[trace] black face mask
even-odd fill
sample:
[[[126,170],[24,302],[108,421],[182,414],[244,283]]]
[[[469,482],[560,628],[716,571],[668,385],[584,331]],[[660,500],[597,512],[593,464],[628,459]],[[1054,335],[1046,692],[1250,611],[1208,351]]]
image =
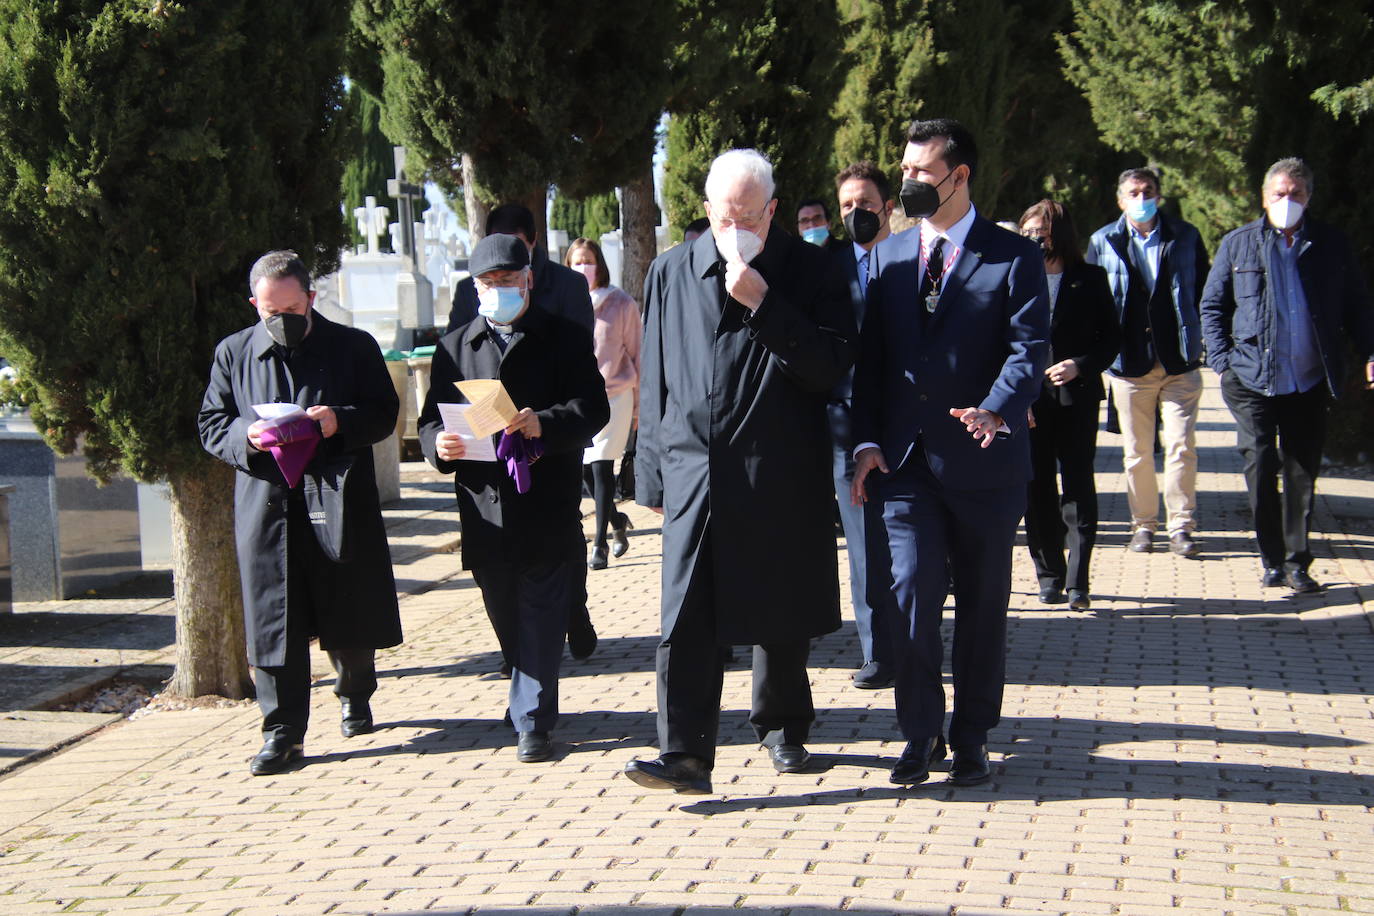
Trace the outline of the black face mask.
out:
[[[293,348],[301,342],[306,334],[308,327],[308,316],[289,313],[278,313],[269,316],[264,321],[267,332],[274,342],[284,347]]]
[[[843,217],[843,224],[849,236],[856,244],[865,245],[871,242],[879,233],[881,226],[881,220],[878,214],[860,207],[856,207]]]
[[[954,174],[952,170],[937,184],[933,185],[929,183],[910,178],[904,179],[899,194],[899,198],[906,216],[911,219],[924,219],[933,215],[944,202],[940,198],[937,189]]]

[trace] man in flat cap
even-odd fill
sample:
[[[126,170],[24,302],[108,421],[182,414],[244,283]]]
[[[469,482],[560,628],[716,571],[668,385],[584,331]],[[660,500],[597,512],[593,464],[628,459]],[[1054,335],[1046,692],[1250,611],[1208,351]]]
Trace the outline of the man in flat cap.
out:
[[[478,316],[442,337],[433,358],[431,387],[418,423],[422,448],[428,460],[441,472],[453,473],[462,529],[462,563],[477,582],[502,652],[512,667],[507,713],[517,733],[517,758],[523,762],[545,761],[554,754],[551,733],[558,717],[558,675],[570,611],[582,597],[584,546],[580,508],[583,446],[609,419],[609,405],[593,349],[591,333],[577,321],[545,311],[536,300],[527,246],[516,236],[497,234],[485,237],[475,247],[469,262],[478,297]],[[467,379],[499,379],[519,412],[497,439],[501,460],[471,460],[478,443],[446,428],[438,404],[464,400],[455,383]]]

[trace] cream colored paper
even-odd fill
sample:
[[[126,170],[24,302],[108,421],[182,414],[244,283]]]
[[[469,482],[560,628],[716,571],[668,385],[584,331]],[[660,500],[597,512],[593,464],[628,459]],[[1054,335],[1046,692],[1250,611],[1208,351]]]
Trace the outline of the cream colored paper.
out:
[[[470,379],[454,383],[471,404],[471,408],[464,417],[476,436],[490,436],[502,431],[513,421],[518,412],[499,379]]]

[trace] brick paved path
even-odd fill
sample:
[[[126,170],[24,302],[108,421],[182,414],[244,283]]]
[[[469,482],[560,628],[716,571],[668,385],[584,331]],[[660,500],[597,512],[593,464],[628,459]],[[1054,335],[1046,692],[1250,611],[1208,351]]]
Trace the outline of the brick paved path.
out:
[[[587,663],[565,662],[558,756],[548,764],[518,765],[501,719],[506,683],[491,676],[498,660],[477,592],[452,555],[410,549],[397,569],[408,643],[379,657],[378,733],[348,740],[337,734],[337,701],[318,688],[305,768],[272,778],[251,778],[245,764],[260,742],[253,707],[156,713],[121,725],[0,780],[0,912],[343,913],[427,911],[539,914],[725,912],[1268,914],[1374,912],[1374,763],[1370,692],[1374,651],[1367,611],[1374,594],[1374,487],[1367,480],[1324,478],[1315,575],[1328,589],[1300,600],[1259,587],[1230,423],[1211,375],[1201,424],[1203,560],[1128,553],[1117,436],[1104,436],[1099,479],[1105,520],[1094,568],[1094,609],[1084,613],[1040,607],[1025,550],[1018,547],[1005,721],[992,740],[996,774],[991,785],[954,791],[940,780],[909,790],[889,786],[886,772],[899,749],[889,691],[855,691],[847,680],[858,656],[851,627],[818,642],[811,661],[818,720],[811,747],[821,760],[814,773],[779,778],[749,736],[747,669],[729,670],[714,798],[640,791],[619,770],[652,741],[659,557],[656,517],[637,507],[631,553],[589,578],[602,647]]]

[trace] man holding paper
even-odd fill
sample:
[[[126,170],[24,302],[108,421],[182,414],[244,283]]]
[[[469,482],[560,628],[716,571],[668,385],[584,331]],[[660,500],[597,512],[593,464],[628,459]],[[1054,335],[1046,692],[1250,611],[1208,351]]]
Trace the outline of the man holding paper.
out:
[[[609,406],[589,331],[579,323],[544,311],[534,299],[528,248],[516,237],[498,234],[485,237],[475,247],[469,263],[479,298],[479,316],[442,337],[433,358],[430,390],[417,424],[426,458],[441,472],[453,473],[462,529],[462,563],[477,582],[502,652],[512,667],[507,710],[517,738],[517,758],[524,763],[546,760],[554,753],[551,733],[558,716],[558,675],[570,611],[583,599],[584,545],[580,511],[582,447],[609,419]]]
[[[374,649],[398,645],[402,637],[390,556],[374,478],[371,446],[394,431],[399,402],[377,344],[367,333],[335,324],[311,308],[314,299],[309,272],[293,251],[272,251],[259,258],[250,272],[251,301],[262,321],[219,342],[198,419],[201,441],[207,451],[236,468],[235,529],[243,596],[249,660],[254,668],[265,743],[249,767],[256,776],[281,772],[301,758],[309,711],[309,640],[317,635],[337,673],[334,691],[342,700],[342,730],[345,738],[373,730],[369,700],[376,688]]]

